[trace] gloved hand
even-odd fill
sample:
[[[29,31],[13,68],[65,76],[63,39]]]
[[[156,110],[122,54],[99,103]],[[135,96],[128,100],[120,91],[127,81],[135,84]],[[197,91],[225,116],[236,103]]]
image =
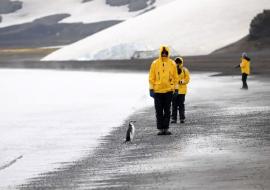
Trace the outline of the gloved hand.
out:
[[[153,99],[155,94],[153,89],[151,89],[149,90],[150,98],[151,96]]]
[[[235,68],[239,68],[240,67],[240,63],[239,65],[236,65]]]
[[[178,96],[179,92],[178,94],[178,89],[176,89],[173,95],[174,97]]]

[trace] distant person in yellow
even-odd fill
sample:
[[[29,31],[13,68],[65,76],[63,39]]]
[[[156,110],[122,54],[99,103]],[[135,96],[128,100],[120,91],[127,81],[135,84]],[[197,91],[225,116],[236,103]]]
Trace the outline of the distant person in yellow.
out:
[[[179,57],[178,56],[175,60],[176,66],[177,64],[178,82],[178,93],[174,94],[172,104],[172,119],[171,123],[177,123],[177,110],[179,110],[179,114],[180,122],[183,123],[185,122],[185,98],[187,91],[187,86],[190,80],[190,75],[189,71],[185,66],[184,68],[184,63],[183,58]]]
[[[248,53],[243,52],[245,53],[242,53],[241,61],[240,65],[235,66],[239,68],[241,68],[242,78],[242,80],[243,84],[242,89],[246,89],[246,90],[248,89],[247,80],[248,75],[250,75],[250,59],[247,54]]]
[[[159,58],[153,61],[149,72],[149,76],[150,96],[154,98],[154,102],[156,114],[156,119],[157,129],[159,130],[158,135],[170,135],[169,129],[170,119],[170,111],[173,92],[177,93],[178,89],[177,85],[178,79],[177,71],[175,62],[169,58],[169,48],[163,45],[160,49],[160,54]]]

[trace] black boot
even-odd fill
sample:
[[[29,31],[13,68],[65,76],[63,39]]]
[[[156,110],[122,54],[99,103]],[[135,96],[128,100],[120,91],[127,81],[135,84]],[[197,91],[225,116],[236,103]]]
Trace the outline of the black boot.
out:
[[[172,133],[167,129],[164,130],[164,135],[171,135]]]
[[[171,123],[173,124],[177,123],[177,121],[173,119],[172,119]]]

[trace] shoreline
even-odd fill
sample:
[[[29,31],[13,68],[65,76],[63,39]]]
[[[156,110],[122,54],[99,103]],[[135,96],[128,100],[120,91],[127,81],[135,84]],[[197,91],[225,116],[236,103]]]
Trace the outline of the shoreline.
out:
[[[187,123],[183,125],[171,125],[172,136],[156,136],[154,107],[146,108],[137,112],[128,118],[124,124],[114,129],[100,140],[100,146],[95,148],[94,153],[57,171],[46,173],[19,187],[21,190],[42,189],[158,189],[203,189],[207,190],[222,189],[255,189],[259,188],[266,189],[270,187],[270,130],[269,126],[270,120],[269,87],[262,89],[256,85],[258,80],[251,82],[251,87],[245,99],[238,95],[243,95],[244,91],[236,89],[226,95],[222,92],[218,92],[222,97],[215,96],[214,100],[204,97],[195,101],[188,100],[187,105]],[[124,144],[127,120],[136,120],[136,135],[133,143]],[[268,79],[264,84],[266,86]]]
[[[142,59],[120,60],[111,60],[89,61],[40,61],[41,57],[45,55],[47,51],[51,51],[50,49],[48,50],[19,54],[10,52],[6,55],[0,52],[0,68],[3,69],[7,68],[14,69],[42,69],[59,70],[82,71],[109,71],[132,72],[148,72],[151,64],[154,59]],[[239,75],[240,73],[239,69],[235,69],[234,66],[240,63],[240,54],[212,54],[214,55],[190,56],[184,56],[184,64],[190,71],[201,72],[212,72],[221,73],[221,75]],[[253,75],[270,75],[270,58],[269,54],[255,54],[251,54],[252,60],[251,66],[251,70]]]

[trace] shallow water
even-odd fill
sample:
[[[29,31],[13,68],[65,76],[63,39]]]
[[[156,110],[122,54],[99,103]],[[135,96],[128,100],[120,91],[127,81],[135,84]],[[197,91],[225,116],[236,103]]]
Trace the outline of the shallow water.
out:
[[[97,146],[99,137],[107,134],[112,128],[120,125],[124,119],[137,110],[143,107],[151,105],[152,102],[148,95],[147,74],[135,74],[89,72],[73,72],[30,70],[0,70],[0,87],[1,91],[0,98],[0,168],[0,189],[14,189],[16,185],[24,183],[30,178],[35,177],[44,172],[50,171],[61,166],[66,163],[71,162],[91,153],[92,148]],[[21,155],[20,159],[13,161]]]

